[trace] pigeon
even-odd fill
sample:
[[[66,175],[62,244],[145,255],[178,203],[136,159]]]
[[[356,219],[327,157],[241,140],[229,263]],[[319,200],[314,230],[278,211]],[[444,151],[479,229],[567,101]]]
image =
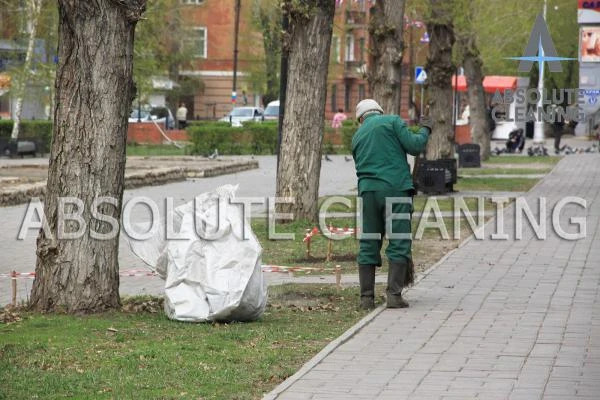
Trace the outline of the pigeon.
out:
[[[352,161],[353,159],[352,157],[344,156],[345,161],[348,162]]]
[[[325,160],[330,162],[333,161],[326,153],[324,156]]]

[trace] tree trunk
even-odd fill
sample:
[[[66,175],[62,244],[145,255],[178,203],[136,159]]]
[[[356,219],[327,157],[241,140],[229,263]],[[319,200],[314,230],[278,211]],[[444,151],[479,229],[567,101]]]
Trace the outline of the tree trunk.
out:
[[[21,117],[25,91],[27,85],[31,67],[38,23],[42,4],[42,0],[27,0],[28,22],[29,26],[28,31],[28,45],[22,73],[21,75],[15,84],[15,92],[17,97],[13,119],[14,121],[11,136],[11,140],[17,140],[19,135]]]
[[[48,235],[41,231],[37,241],[37,253],[36,278],[32,287],[31,308],[44,311],[63,310],[69,312],[96,312],[119,306],[118,223],[121,214],[125,161],[125,151],[128,117],[135,88],[132,78],[134,28],[145,8],[145,0],[99,0],[93,1],[59,0],[59,62],[57,71],[53,137],[44,212],[48,222]],[[82,211],[84,234],[72,239],[66,239],[58,232],[64,227],[64,232],[73,233],[81,226],[75,221],[60,218],[59,199],[66,196],[80,199],[83,207],[68,205],[64,207],[65,213]],[[112,198],[115,204],[104,203],[97,210],[107,217],[115,219],[116,229],[111,224],[92,217],[94,200],[102,196]],[[109,234],[112,230],[113,238],[103,240],[92,233]]]
[[[258,17],[257,17],[260,28],[263,35],[263,45],[265,56],[266,90],[264,97],[264,102],[265,106],[270,102],[276,100],[279,96],[279,82],[278,77],[280,53],[281,37],[280,33],[281,29],[280,21],[282,15],[273,8],[273,4],[257,6]]]
[[[371,9],[371,15],[369,27],[371,63],[371,72],[368,77],[373,97],[382,107],[386,113],[400,114],[401,98],[402,61],[404,46],[403,41],[405,0],[378,0]]]
[[[429,112],[433,120],[433,130],[427,146],[427,159],[451,158],[454,156],[453,93],[451,78],[455,71],[452,59],[452,48],[455,40],[452,19],[452,0],[430,0],[430,15],[427,22],[427,28],[430,36],[429,53],[426,67],[429,84]]]
[[[470,125],[473,142],[480,145],[481,160],[489,160],[491,143],[490,142],[491,132],[489,132],[489,127],[485,94],[483,86],[483,74],[482,67],[483,63],[480,57],[478,48],[476,46],[474,34],[468,34],[464,35],[460,35],[458,41],[463,59],[463,63],[468,89],[470,116]]]
[[[284,12],[289,12],[290,25],[285,42],[289,52],[288,81],[286,91],[290,95],[286,97],[279,165],[277,177],[277,197],[291,197],[295,204],[283,204],[278,207],[282,212],[293,213],[296,220],[317,220],[317,209],[321,162],[321,150],[324,122],[327,78],[334,12],[334,1],[326,0],[312,0],[299,3],[294,0],[285,0],[284,5]]]

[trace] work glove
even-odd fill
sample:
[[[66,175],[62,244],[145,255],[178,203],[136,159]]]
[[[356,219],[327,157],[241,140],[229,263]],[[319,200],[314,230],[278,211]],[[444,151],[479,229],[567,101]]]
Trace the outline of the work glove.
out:
[[[429,116],[422,116],[420,119],[419,124],[421,127],[426,128],[430,131],[427,133],[431,133],[432,131],[433,123],[433,119]]]

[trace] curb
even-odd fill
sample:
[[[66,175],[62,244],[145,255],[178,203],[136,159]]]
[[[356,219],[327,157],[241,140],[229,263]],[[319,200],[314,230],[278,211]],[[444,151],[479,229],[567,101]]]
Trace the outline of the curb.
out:
[[[383,304],[362,319],[329,344],[316,355],[307,362],[293,375],[289,377],[270,392],[263,396],[262,400],[276,400],[282,393],[299,380],[336,349],[354,336],[363,328],[386,309],[385,304]],[[443,257],[430,267],[417,276],[413,285],[407,289],[409,291],[450,257],[459,249],[471,242],[476,237],[474,232],[469,237],[464,240],[455,248],[446,253]],[[530,193],[540,185],[556,168],[560,164],[560,160],[555,166],[526,193]],[[495,220],[494,216],[479,229],[484,229],[488,225],[494,223]]]
[[[257,160],[235,162],[227,165],[217,166],[205,169],[190,167],[182,167],[160,168],[142,171],[131,171],[125,173],[125,178],[124,189],[131,189],[148,186],[155,186],[184,181],[189,178],[206,178],[235,173],[258,168],[259,164]],[[28,203],[34,196],[43,200],[46,189],[46,182],[38,182],[31,184],[23,185],[14,189],[0,190],[0,207],[13,206]]]
[[[340,336],[331,342],[316,355],[303,365],[296,373],[285,380],[274,389],[263,397],[263,400],[275,400],[281,394],[311,370],[337,348],[349,340],[364,327],[370,323],[373,319],[386,309],[385,304],[383,304],[364,317]]]

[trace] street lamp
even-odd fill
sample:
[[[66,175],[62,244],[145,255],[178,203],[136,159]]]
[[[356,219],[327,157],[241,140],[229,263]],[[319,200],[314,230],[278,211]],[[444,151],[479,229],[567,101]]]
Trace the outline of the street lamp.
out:
[[[540,95],[537,104],[537,110],[539,111],[543,106],[544,77],[545,73],[545,62],[540,60],[539,71],[538,91]],[[534,136],[533,138],[534,144],[545,144],[544,121],[537,118],[534,125]],[[547,14],[547,0],[544,0],[543,13],[544,20],[547,24],[546,18]],[[540,46],[539,52],[540,52],[539,56],[544,57],[544,51],[543,46]]]
[[[237,100],[237,86],[238,52],[239,30],[240,22],[240,18],[241,0],[235,0],[235,14],[234,37],[234,43],[233,66],[233,77],[232,100],[232,104],[234,108]]]

